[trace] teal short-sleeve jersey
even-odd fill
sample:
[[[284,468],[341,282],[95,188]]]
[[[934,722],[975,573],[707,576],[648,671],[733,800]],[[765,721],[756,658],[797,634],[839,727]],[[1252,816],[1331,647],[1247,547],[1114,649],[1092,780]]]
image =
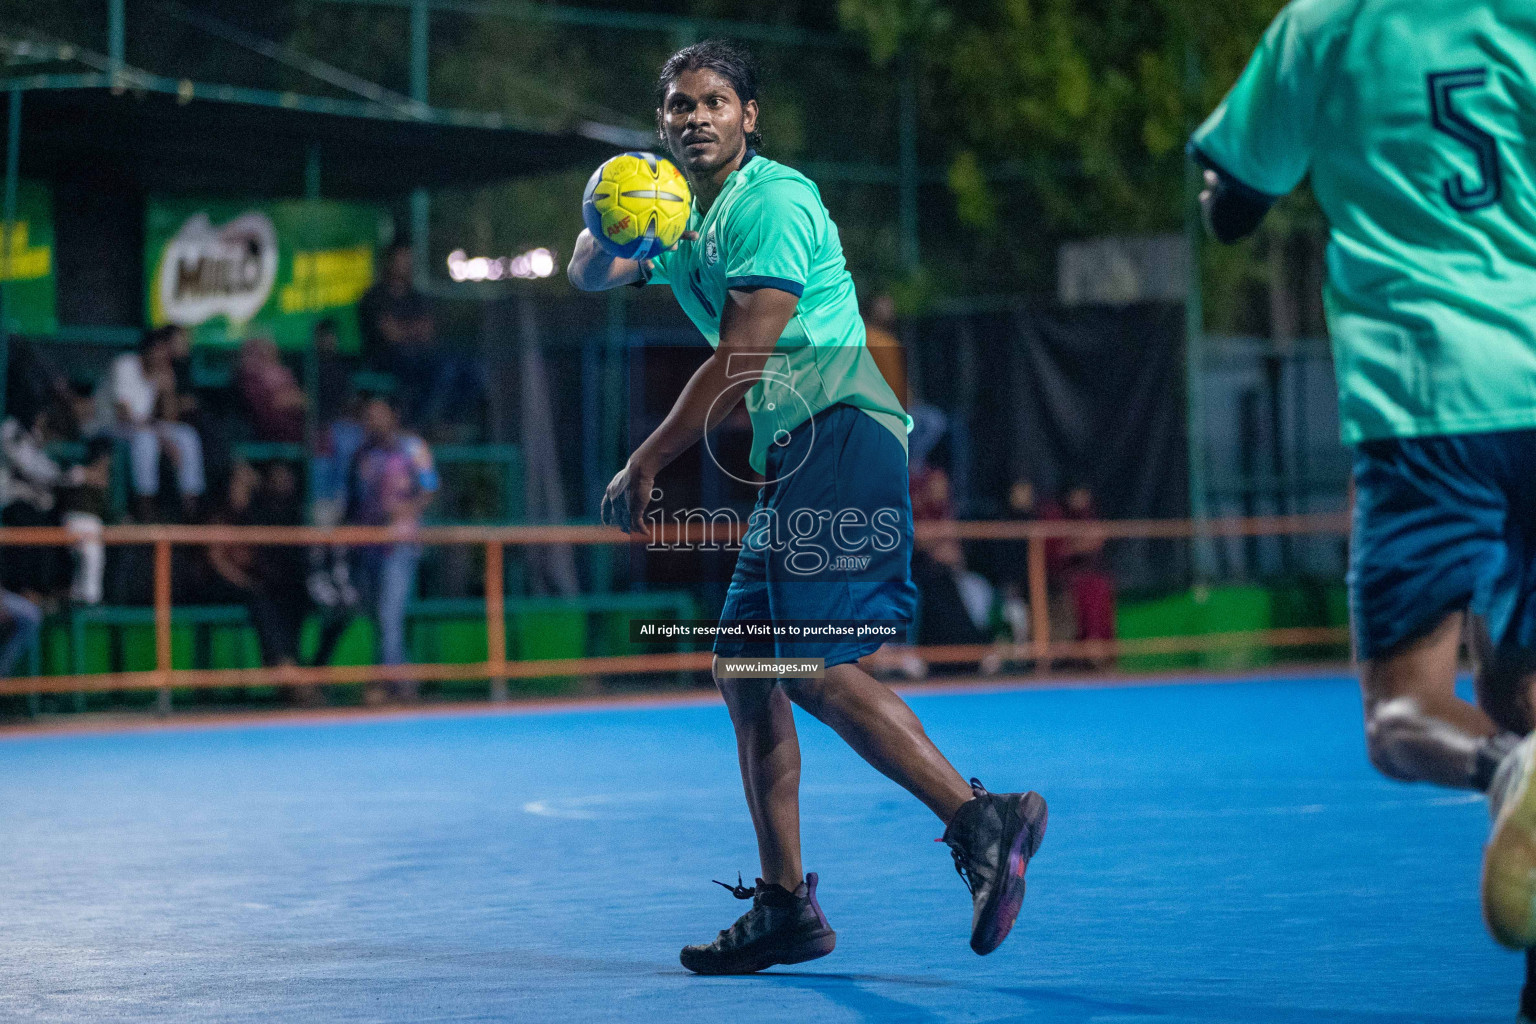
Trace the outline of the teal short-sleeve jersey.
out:
[[[1536,427],[1536,118],[1536,0],[1295,0],[1276,17],[1235,86],[1190,142],[1197,158],[1251,189],[1277,198],[1310,174],[1314,192],[1331,225],[1325,303],[1335,357],[1344,441]]]
[[[681,306],[713,348],[719,346],[721,318],[728,290],[773,287],[799,296],[798,307],[757,381],[744,398],[754,428],[749,463],[758,473],[765,473],[769,445],[787,442],[791,430],[832,404],[846,403],[867,413],[905,443],[911,422],[868,350],[852,277],[847,271],[838,233],[812,181],[792,169],[750,152],[747,160],[731,175],[707,213],[694,209],[688,227],[700,236],[652,260],[650,282],[668,282]]]

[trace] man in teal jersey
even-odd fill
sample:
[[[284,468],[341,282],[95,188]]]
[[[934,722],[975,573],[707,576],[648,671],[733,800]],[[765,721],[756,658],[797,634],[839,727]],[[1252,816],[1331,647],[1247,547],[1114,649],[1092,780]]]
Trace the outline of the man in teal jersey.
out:
[[[658,86],[658,134],[691,183],[695,201],[688,230],[677,247],[646,263],[610,257],[583,230],[571,259],[568,277],[583,291],[664,281],[715,350],[690,379],[662,424],[640,445],[606,490],[603,519],[639,531],[658,471],[703,437],[745,397],[754,435],[749,463],[764,479],[722,611],[721,622],[910,622],[916,595],[909,576],[912,532],[905,443],[909,420],[870,356],[836,229],[809,179],[754,152],[758,114],[755,71],[747,54],[728,44],[707,41],[681,50],[665,62]],[[944,837],[973,896],[972,949],[988,954],[1005,938],[1019,910],[1026,864],[1043,838],[1047,810],[1038,793],[990,794],[973,778],[969,786],[933,744],[905,702],[857,665],[881,640],[756,641],[720,639],[713,672],[735,728],[742,779],[757,838],[762,872],[754,887],[725,886],[754,907],[710,943],[685,947],[681,962],[699,974],[745,973],[825,956],[836,941],[816,898],[817,875],[803,873],[799,836],[799,753],[791,701],[829,725],[867,761],[922,800],[946,825]],[[788,656],[823,660],[821,676],[733,677],[731,659]]]
[[[1209,186],[1200,199],[1215,237],[1230,242],[1254,229],[1272,203],[1310,174],[1313,189],[1331,224],[1326,305],[1337,371],[1343,440],[1355,447],[1355,505],[1349,586],[1371,761],[1389,777],[1486,790],[1496,819],[1484,866],[1484,914],[1496,939],[1518,948],[1536,945],[1536,796],[1528,741],[1536,638],[1536,160],[1536,4],[1521,0],[1295,0],[1277,16],[1233,90],[1190,140]],[[1464,622],[1475,654],[1480,707],[1458,699],[1453,687]],[[1536,1010],[1536,994],[1528,983],[1525,1012]]]

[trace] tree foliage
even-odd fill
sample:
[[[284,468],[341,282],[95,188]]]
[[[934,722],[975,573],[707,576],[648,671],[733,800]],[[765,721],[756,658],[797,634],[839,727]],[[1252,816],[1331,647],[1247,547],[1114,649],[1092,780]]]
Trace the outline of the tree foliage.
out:
[[[919,82],[919,159],[925,173],[919,213],[926,291],[948,294],[1051,291],[1055,246],[1066,237],[1178,230],[1188,208],[1182,143],[1235,79],[1282,0],[838,0],[835,5],[794,0],[767,8],[741,0],[581,0],[584,10],[630,10],[849,33],[864,49],[754,44],[763,68],[763,119],[769,155],[811,168],[840,227],[855,276],[864,287],[899,284],[896,189],[875,175],[816,173],[830,163],[892,168],[897,160],[897,68],[910,60]],[[654,122],[653,76],[664,57],[693,34],[573,26],[441,11],[432,15],[430,97],[435,104],[501,112],[534,127],[563,128],[587,119],[647,130]],[[401,92],[408,91],[408,17],[404,9],[292,0],[255,5],[234,0],[183,0],[189,5]],[[535,243],[563,247],[579,226],[578,199],[584,171],[444,197],[434,206],[434,258],[456,245],[504,253]],[[159,0],[129,0],[129,61],[155,70],[205,80],[323,91],[327,87],[251,55],[213,44],[158,14]],[[0,18],[58,34],[98,50],[105,49],[105,5],[58,4],[55,0],[0,0]],[[1242,291],[1264,282],[1262,243],[1231,254],[1207,283],[1221,291],[1206,303],[1223,316],[1237,317]]]

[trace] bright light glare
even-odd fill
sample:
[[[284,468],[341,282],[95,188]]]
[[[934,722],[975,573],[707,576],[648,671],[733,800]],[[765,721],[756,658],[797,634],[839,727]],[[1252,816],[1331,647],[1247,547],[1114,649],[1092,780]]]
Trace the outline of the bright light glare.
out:
[[[473,281],[495,281],[508,278],[539,279],[550,277],[554,272],[556,264],[554,252],[546,248],[540,247],[513,257],[469,257],[463,249],[456,249],[449,254],[446,261],[450,277],[454,282]]]

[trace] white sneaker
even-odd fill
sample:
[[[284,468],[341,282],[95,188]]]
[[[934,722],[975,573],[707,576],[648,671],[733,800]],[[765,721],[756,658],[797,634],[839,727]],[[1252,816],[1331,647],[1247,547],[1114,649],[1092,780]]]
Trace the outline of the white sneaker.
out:
[[[1501,762],[1488,791],[1490,812],[1495,819],[1484,854],[1481,889],[1484,918],[1490,932],[1499,943],[1515,949],[1536,947],[1536,786],[1531,783],[1536,760],[1532,753],[1533,738],[1527,735]]]

